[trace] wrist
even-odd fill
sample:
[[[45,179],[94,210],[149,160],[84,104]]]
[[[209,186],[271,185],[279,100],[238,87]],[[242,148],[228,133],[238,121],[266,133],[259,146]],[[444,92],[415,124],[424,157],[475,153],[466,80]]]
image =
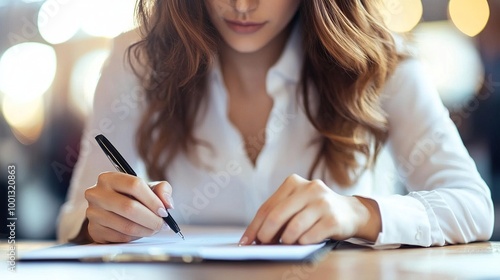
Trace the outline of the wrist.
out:
[[[368,198],[353,196],[353,208],[357,216],[357,229],[356,233],[353,237],[364,239],[368,241],[374,242],[377,240],[378,236],[382,229],[381,219],[380,212],[378,205],[376,201]]]

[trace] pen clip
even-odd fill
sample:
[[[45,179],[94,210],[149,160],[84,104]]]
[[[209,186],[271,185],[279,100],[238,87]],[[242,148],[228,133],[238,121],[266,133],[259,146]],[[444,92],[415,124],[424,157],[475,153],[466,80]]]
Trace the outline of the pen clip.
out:
[[[118,171],[123,173],[127,173],[122,167],[115,163],[113,159],[107,154],[106,155],[107,157],[114,166]]]
[[[118,151],[104,135],[100,134],[95,137],[95,138],[99,145],[102,149],[105,154],[118,171],[135,176],[138,176]]]

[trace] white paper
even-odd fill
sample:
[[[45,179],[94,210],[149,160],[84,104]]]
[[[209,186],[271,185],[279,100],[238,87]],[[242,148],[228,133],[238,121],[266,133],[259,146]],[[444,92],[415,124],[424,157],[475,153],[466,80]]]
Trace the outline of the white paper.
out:
[[[171,231],[160,233],[152,237],[143,238],[129,243],[121,244],[98,244],[59,246],[28,252],[20,256],[22,260],[81,260],[100,259],[114,261],[123,260],[122,256],[127,256],[133,261],[147,260],[149,256],[169,257],[170,259],[179,258],[188,262],[193,259],[214,260],[269,260],[273,261],[288,260],[302,260],[325,245],[324,243],[311,245],[260,245],[238,246],[239,240],[244,232],[244,228],[212,227],[204,227],[182,226],[182,232],[185,237],[185,241]]]

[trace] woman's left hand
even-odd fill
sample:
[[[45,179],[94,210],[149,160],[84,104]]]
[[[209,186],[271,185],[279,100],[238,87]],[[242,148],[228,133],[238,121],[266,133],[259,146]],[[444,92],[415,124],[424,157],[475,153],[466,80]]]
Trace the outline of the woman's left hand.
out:
[[[377,203],[370,199],[365,198],[339,195],[329,188],[320,180],[309,181],[295,174],[288,177],[278,189],[261,207],[241,238],[240,245],[247,245],[253,242],[267,244],[271,243],[300,244],[308,244],[317,243],[329,238],[343,240],[352,237],[357,237],[375,241],[381,229],[380,215]]]

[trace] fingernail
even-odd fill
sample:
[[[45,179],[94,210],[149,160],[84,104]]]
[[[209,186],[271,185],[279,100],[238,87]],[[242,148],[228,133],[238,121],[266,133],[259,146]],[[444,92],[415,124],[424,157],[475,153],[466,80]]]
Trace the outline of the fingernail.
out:
[[[242,246],[246,244],[248,240],[248,237],[244,236],[243,236],[239,242],[238,246]]]
[[[157,211],[160,217],[168,217],[168,215],[167,211],[163,208],[159,208],[158,211]]]
[[[154,182],[149,182],[147,183],[150,188],[152,189],[161,182],[159,181],[152,181]]]
[[[172,209],[174,209],[174,203],[172,198],[170,194],[166,193],[165,192],[164,197],[168,202]]]

